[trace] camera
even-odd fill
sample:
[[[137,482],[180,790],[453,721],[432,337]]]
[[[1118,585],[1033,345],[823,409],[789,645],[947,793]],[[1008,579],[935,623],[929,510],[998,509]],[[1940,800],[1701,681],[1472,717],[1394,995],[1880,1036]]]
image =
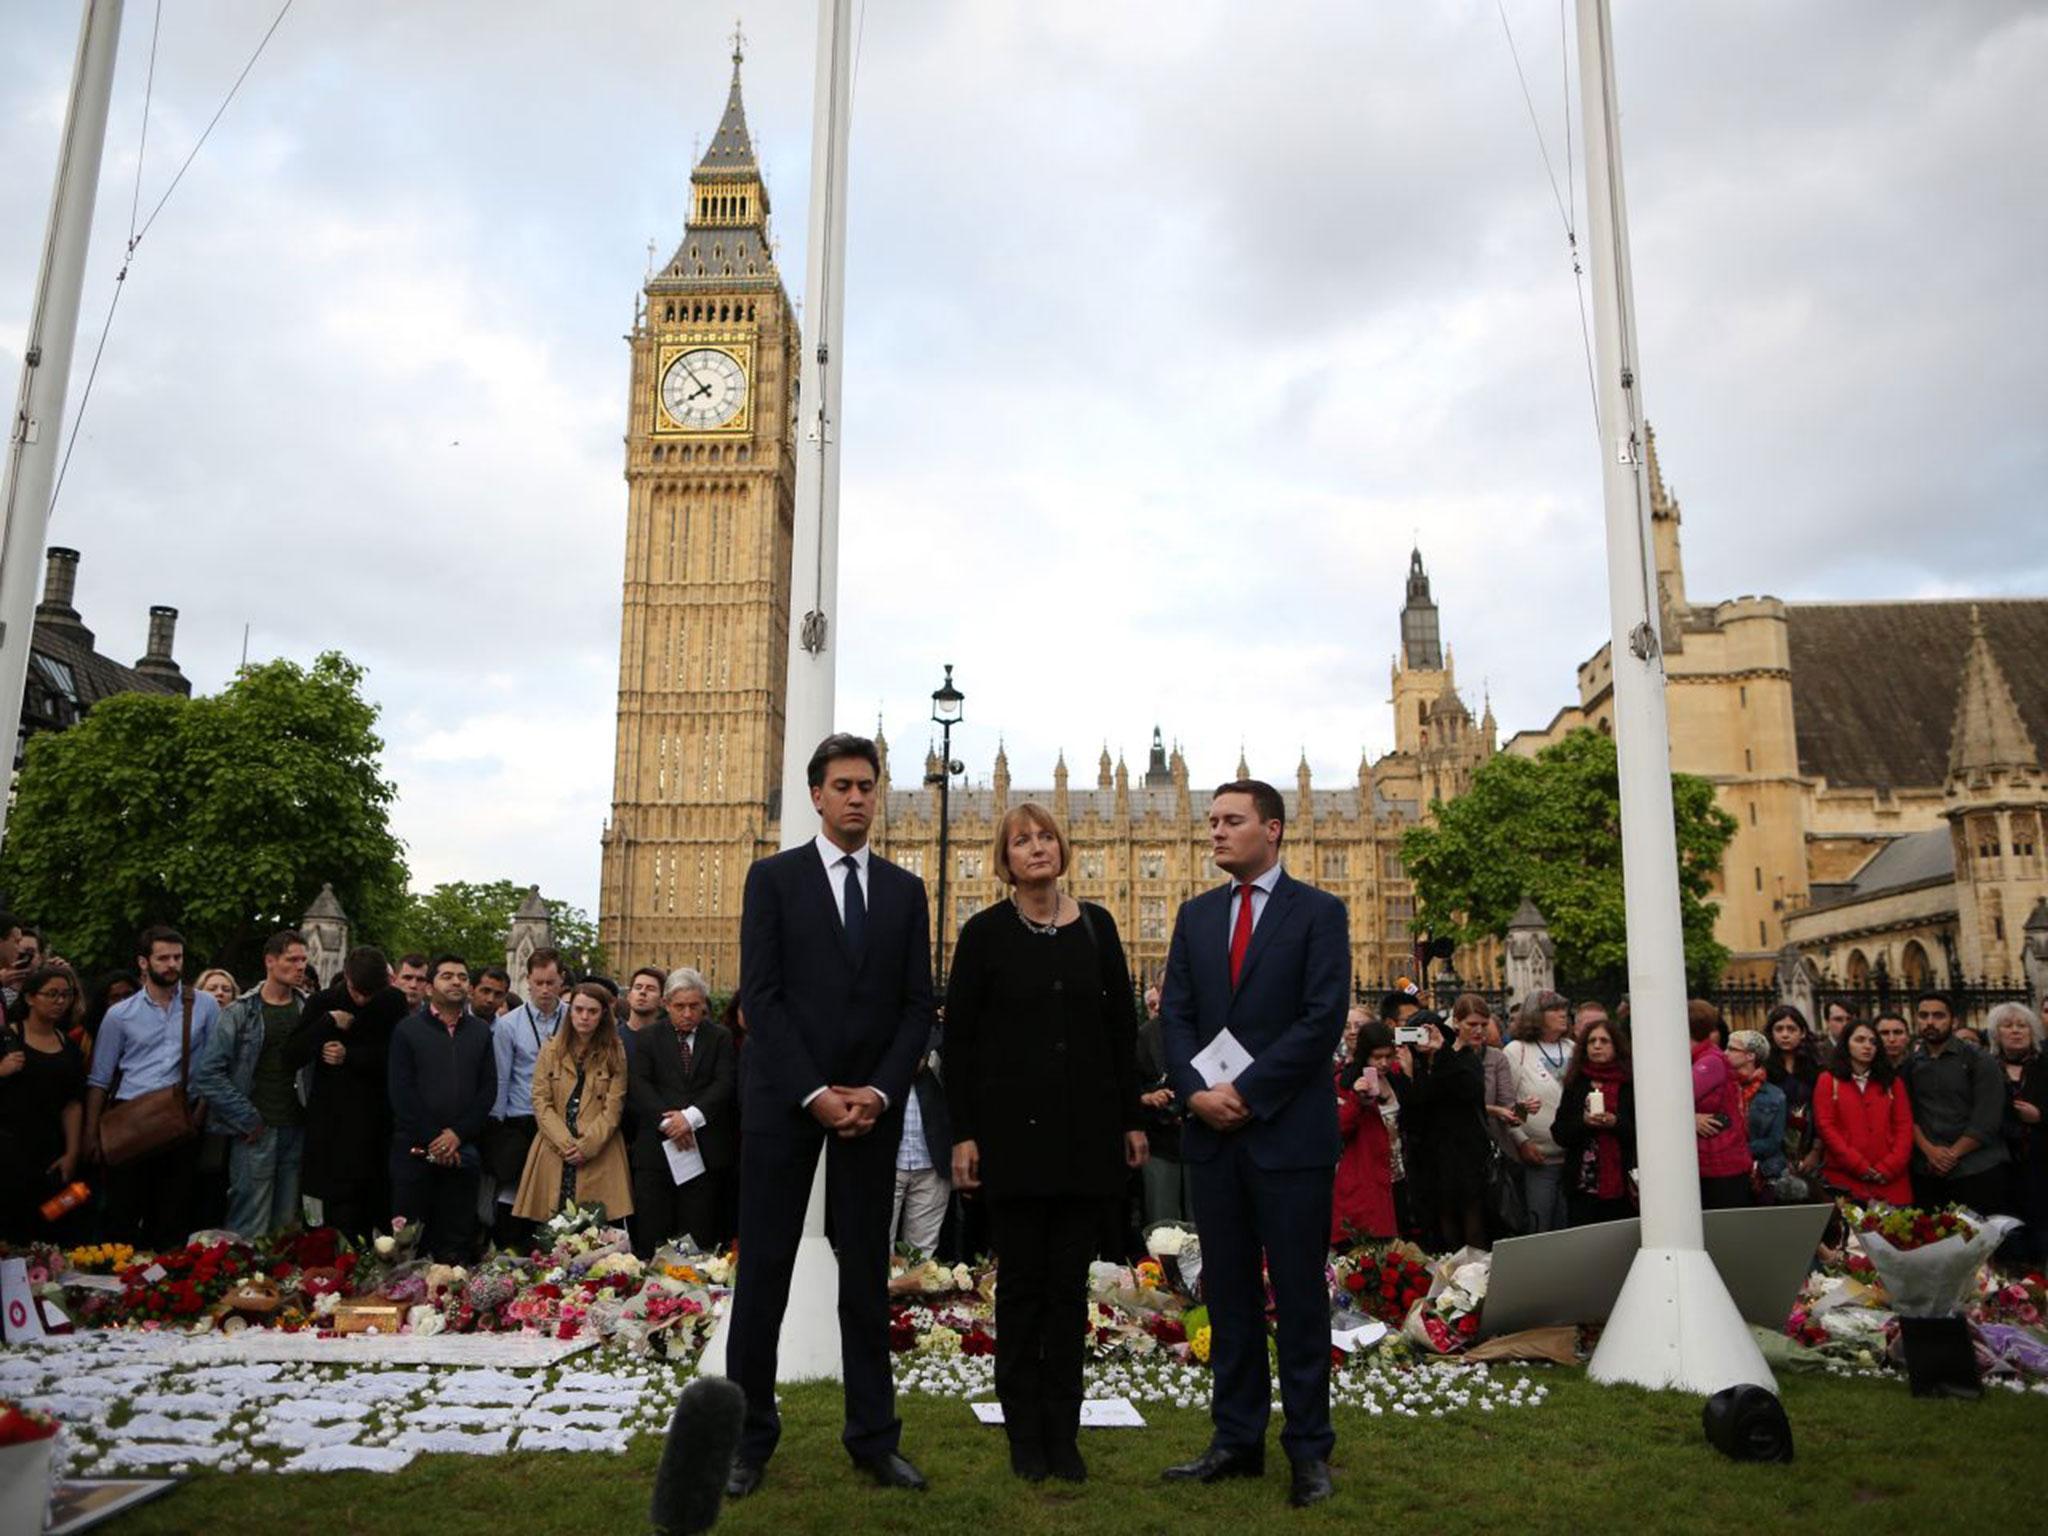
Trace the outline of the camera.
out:
[[[1396,1044],[1412,1046],[1423,1043],[1428,1038],[1430,1026],[1424,1025],[1402,1025],[1393,1030]]]

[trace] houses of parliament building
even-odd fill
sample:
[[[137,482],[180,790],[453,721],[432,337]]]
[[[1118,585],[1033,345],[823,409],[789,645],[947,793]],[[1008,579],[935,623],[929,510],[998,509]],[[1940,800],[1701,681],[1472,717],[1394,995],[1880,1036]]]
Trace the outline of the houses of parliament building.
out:
[[[1665,485],[1652,439],[1648,460],[1675,769],[1705,775],[1737,823],[1717,884],[1717,935],[1748,975],[1766,973],[1794,949],[1827,974],[1885,973],[1917,982],[2018,974],[2025,945],[2048,956],[2048,599],[1804,604],[1762,596],[1696,603],[1685,592],[1678,499]],[[777,848],[792,542],[797,323],[768,238],[769,198],[746,126],[737,51],[724,115],[692,173],[681,244],[646,280],[632,328],[626,440],[627,519],[613,813],[603,837],[599,933],[615,966],[695,964],[721,992],[738,982],[740,906],[748,865]],[[1420,552],[1412,554],[1390,678],[1395,748],[1340,784],[1314,784],[1304,760],[1292,775],[1286,847],[1290,868],[1348,903],[1356,983],[1368,990],[1412,969],[1414,894],[1398,855],[1402,833],[1464,790],[1497,743],[1490,705],[1476,719],[1461,697]],[[1141,772],[1102,753],[1090,777],[1073,784],[1063,754],[1046,785],[1018,786],[1000,748],[985,781],[951,792],[947,933],[1001,892],[988,861],[995,827],[1008,806],[1028,798],[1049,805],[1071,839],[1070,889],[1114,912],[1138,973],[1161,973],[1177,905],[1221,878],[1209,861],[1206,810],[1218,764],[1195,773],[1157,729]],[[938,886],[939,801],[933,756],[900,773],[884,747],[884,797],[871,836],[877,850]],[[1612,678],[1604,647],[1580,666],[1575,700],[1504,748],[1532,754],[1574,729],[1611,730]],[[1457,957],[1472,981],[1496,984],[1497,945]]]

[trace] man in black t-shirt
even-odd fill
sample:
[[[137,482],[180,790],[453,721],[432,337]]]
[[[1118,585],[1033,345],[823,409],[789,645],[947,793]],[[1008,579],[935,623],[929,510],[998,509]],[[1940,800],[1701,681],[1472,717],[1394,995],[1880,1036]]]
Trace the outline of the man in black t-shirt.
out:
[[[228,1177],[228,1225],[240,1235],[254,1240],[300,1220],[299,1176],[303,1147],[303,1109],[286,1052],[303,1008],[308,949],[300,933],[286,929],[273,935],[264,946],[265,981],[230,1005],[198,1054],[192,1073],[192,1094],[208,1104],[210,1129],[230,1134]]]

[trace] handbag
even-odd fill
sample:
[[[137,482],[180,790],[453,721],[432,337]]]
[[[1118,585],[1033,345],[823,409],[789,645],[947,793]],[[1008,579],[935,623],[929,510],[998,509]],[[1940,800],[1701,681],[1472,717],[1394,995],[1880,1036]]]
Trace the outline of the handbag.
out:
[[[1508,1157],[1485,1125],[1483,1110],[1481,1116],[1482,1129],[1488,1132],[1489,1160],[1485,1193],[1485,1207],[1488,1215],[1501,1231],[1513,1235],[1525,1234],[1529,1226],[1529,1208],[1520,1165]]]
[[[188,1099],[187,1084],[190,1068],[191,1028],[195,994],[190,986],[183,988],[181,1039],[178,1079],[172,1084],[113,1104],[102,1113],[99,1126],[102,1161],[114,1168],[196,1139],[204,1125],[205,1105]]]

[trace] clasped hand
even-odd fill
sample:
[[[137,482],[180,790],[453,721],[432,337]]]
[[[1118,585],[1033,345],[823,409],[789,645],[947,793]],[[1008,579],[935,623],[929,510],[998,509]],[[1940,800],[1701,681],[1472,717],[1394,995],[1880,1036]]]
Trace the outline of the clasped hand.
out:
[[[1213,1130],[1224,1134],[1240,1128],[1250,1119],[1250,1109],[1232,1083],[1225,1083],[1196,1093],[1188,1099],[1188,1109]]]
[[[872,1087],[832,1085],[814,1097],[809,1105],[810,1113],[827,1129],[844,1140],[870,1133],[880,1117],[883,1107],[880,1093]]]

